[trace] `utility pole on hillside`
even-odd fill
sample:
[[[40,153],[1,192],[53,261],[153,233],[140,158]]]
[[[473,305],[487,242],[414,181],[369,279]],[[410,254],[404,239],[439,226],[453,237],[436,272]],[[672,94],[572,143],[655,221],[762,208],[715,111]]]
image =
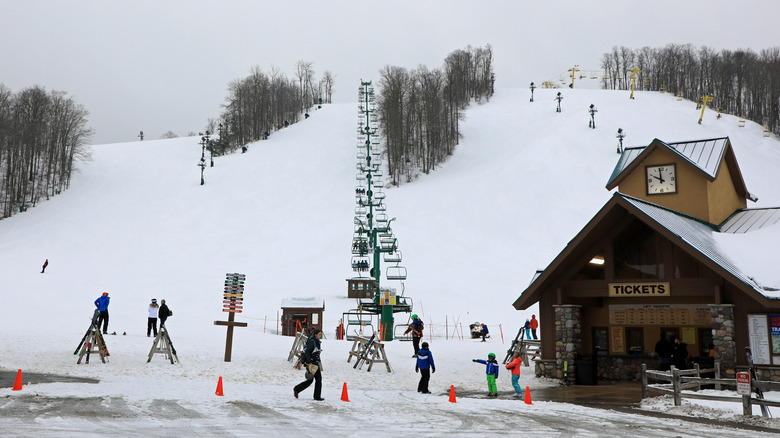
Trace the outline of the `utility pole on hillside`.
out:
[[[556,112],[560,113],[561,111],[561,100],[564,98],[561,96],[561,92],[558,92],[556,97],[555,99],[557,102],[557,107]]]
[[[632,77],[631,90],[630,99],[634,99],[634,94],[633,96],[634,91],[636,76],[637,73],[642,71],[637,67],[633,67],[630,71],[632,72]]]
[[[574,87],[574,80],[577,72],[579,72],[578,65],[575,65],[575,66],[568,70],[572,74],[570,76],[572,81],[570,85],[569,84],[569,88],[573,89]]]
[[[591,104],[589,107],[589,111],[588,111],[590,115],[589,127],[593,129],[595,129],[595,113],[598,111],[594,105],[595,104]]]
[[[704,112],[708,103],[713,101],[713,97],[711,96],[702,96],[701,99],[701,105],[702,111],[700,117],[697,124],[701,124],[703,117]]]
[[[534,98],[533,95],[535,87],[534,82],[531,82],[530,85],[531,95],[530,102],[534,102]]]

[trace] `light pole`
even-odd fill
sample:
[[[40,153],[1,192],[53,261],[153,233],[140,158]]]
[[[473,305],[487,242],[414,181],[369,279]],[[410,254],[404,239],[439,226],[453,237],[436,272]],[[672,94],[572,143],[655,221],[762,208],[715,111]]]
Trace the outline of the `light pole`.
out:
[[[627,135],[623,132],[622,128],[618,128],[617,134],[616,137],[617,137],[619,141],[617,149],[617,154],[621,154],[623,150],[623,138]]]
[[[531,95],[530,102],[534,102],[534,100],[533,93],[535,88],[536,88],[533,81],[532,83],[531,81],[530,85]]]
[[[595,129],[595,113],[598,111],[594,105],[595,104],[591,104],[589,107],[589,111],[588,111],[590,115],[589,127],[593,129]]]

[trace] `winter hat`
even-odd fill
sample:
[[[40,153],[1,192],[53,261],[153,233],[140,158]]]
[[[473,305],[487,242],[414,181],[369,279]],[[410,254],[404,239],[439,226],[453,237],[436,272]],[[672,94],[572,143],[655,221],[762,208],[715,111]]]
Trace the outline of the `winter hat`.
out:
[[[156,303],[157,301],[156,297],[155,299],[154,297],[151,301],[152,303]]]
[[[108,292],[103,292],[102,295],[104,296],[108,296],[109,295]]]
[[[427,342],[423,342],[421,345],[421,346],[423,349],[427,349],[429,348],[429,344]]]

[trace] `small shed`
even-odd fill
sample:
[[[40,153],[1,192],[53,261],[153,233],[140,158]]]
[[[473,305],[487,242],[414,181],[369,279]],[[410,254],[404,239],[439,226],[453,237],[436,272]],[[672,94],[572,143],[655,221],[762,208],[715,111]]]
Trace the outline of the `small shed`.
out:
[[[295,336],[297,331],[304,329],[315,328],[322,329],[322,315],[324,311],[324,299],[317,297],[302,297],[298,298],[290,298],[282,300],[282,336]]]
[[[355,277],[347,279],[348,287],[348,298],[374,298],[375,286],[375,280],[370,277]]]

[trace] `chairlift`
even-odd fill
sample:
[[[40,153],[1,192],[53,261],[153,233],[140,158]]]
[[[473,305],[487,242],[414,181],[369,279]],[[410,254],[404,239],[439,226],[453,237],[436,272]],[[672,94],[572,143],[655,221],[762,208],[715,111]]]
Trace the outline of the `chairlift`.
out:
[[[359,172],[356,175],[356,180],[359,181],[363,181],[367,180],[367,177],[365,173]]]
[[[398,263],[402,261],[402,254],[400,251],[396,250],[395,252],[391,253],[386,253],[383,258],[385,262],[392,263]]]
[[[380,247],[384,250],[395,250],[396,246],[397,239],[395,238],[383,238],[385,239],[380,239]]]
[[[370,268],[370,262],[368,257],[364,256],[357,255],[353,255],[351,261],[352,270],[356,272],[361,273],[368,272]]]
[[[407,272],[405,267],[401,266],[389,266],[386,271],[386,278],[389,280],[406,280],[407,276]]]
[[[382,191],[378,191],[374,193],[374,199],[381,200],[386,198],[386,194]]]
[[[380,189],[384,187],[384,183],[381,179],[377,178],[376,180],[372,180],[372,183],[375,188],[379,188]]]
[[[380,213],[375,216],[377,222],[388,222],[389,219],[387,214],[385,213]]]
[[[355,214],[358,215],[365,216],[367,213],[367,209],[368,208],[359,206],[355,208]]]
[[[380,202],[379,204],[375,206],[375,210],[379,212],[387,211],[386,210],[386,206],[384,203]]]

